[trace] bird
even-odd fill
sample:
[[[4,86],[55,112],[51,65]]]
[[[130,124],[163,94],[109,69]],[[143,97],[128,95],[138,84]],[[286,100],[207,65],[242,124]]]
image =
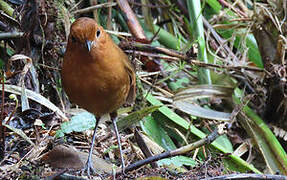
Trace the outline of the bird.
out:
[[[135,71],[128,57],[113,41],[109,35],[105,31],[102,26],[98,25],[94,19],[87,17],[82,17],[73,22],[70,28],[70,33],[68,37],[68,41],[63,61],[61,74],[63,87],[67,95],[72,102],[80,106],[95,115],[96,121],[89,153],[88,159],[83,170],[90,176],[90,172],[96,173],[95,172],[92,162],[92,154],[95,142],[96,132],[99,122],[100,117],[109,113],[112,120],[120,152],[122,172],[124,173],[125,166],[120,139],[116,123],[117,119],[117,109],[126,103],[133,103],[136,95],[136,78]]]

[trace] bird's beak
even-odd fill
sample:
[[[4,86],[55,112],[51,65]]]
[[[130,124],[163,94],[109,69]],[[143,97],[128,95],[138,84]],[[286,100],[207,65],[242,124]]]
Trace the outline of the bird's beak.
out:
[[[93,41],[86,40],[86,48],[88,49],[89,53],[91,49],[93,44]]]

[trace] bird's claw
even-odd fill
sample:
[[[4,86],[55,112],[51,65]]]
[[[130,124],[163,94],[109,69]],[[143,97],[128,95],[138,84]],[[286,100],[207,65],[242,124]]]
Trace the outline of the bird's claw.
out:
[[[81,172],[83,175],[86,171],[88,176],[89,177],[90,177],[92,172],[92,174],[97,174],[96,171],[93,166],[92,161],[88,160],[86,163],[85,167],[84,167]]]
[[[122,170],[122,175],[124,176],[128,176],[127,175],[125,171],[125,167],[122,167],[121,172]]]

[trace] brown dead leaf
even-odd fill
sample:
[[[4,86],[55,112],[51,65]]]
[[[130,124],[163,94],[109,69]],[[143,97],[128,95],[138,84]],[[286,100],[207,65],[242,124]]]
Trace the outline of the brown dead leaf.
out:
[[[52,150],[47,153],[42,157],[42,161],[51,165],[52,167],[57,168],[65,168],[78,170],[84,168],[86,162],[88,157],[88,153],[80,152],[73,147],[72,146],[56,145]],[[93,155],[92,157],[93,161],[93,165],[97,172],[112,173],[113,171],[113,164],[109,163],[104,160]]]

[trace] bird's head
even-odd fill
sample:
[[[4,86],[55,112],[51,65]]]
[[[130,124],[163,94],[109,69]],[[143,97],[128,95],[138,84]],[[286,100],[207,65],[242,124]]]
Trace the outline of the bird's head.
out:
[[[85,17],[84,17],[77,19],[71,26],[70,33],[68,41],[68,44],[73,44],[79,47],[82,47],[86,49],[86,50],[90,52],[93,48],[100,46],[100,44],[105,42],[105,34],[103,28],[96,23],[93,19]]]

